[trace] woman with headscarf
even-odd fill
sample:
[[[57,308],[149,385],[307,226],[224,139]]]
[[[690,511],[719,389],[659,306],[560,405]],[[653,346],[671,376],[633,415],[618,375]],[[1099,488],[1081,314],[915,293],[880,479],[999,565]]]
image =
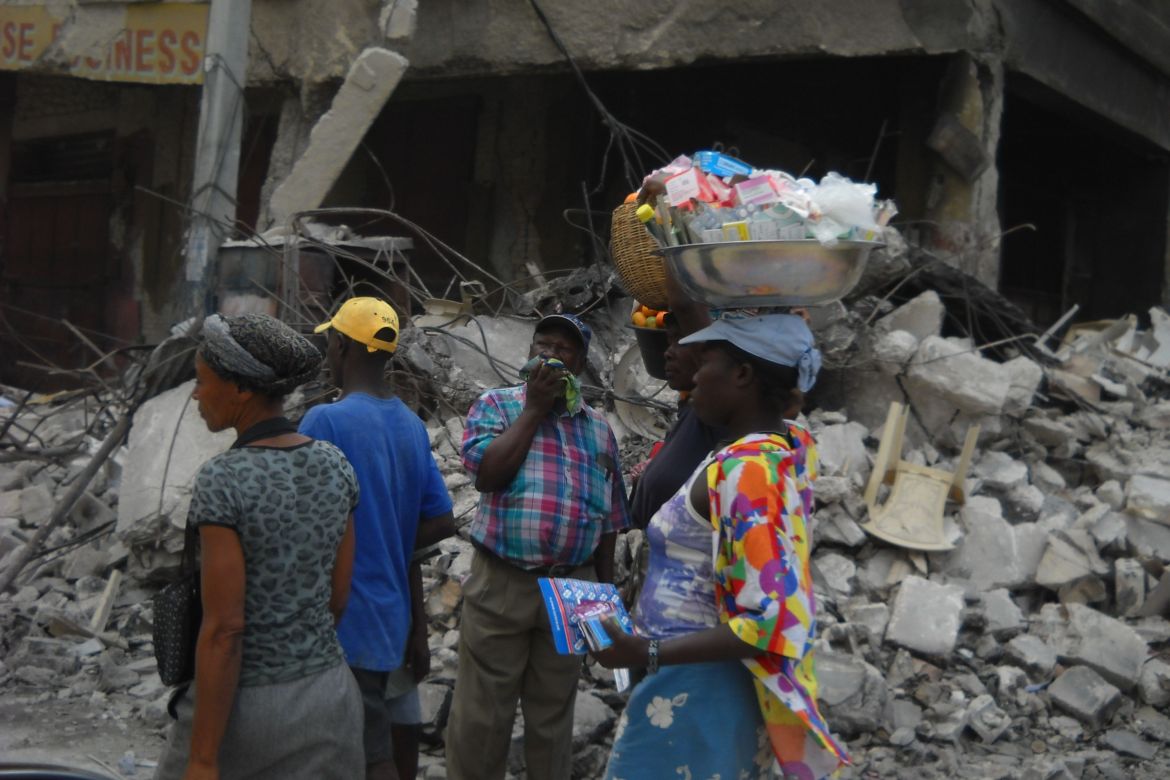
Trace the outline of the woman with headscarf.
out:
[[[347,600],[354,548],[351,513],[359,494],[352,466],[335,446],[300,435],[283,413],[283,397],[316,374],[323,358],[309,341],[276,319],[260,315],[207,317],[195,361],[197,380],[192,395],[210,431],[234,429],[238,437],[232,449],[207,461],[196,477],[188,520],[198,528],[203,616],[196,647],[194,684],[175,703],[176,719],[155,778],[348,779],[364,776],[361,697],[337,639],[335,625]]]
[[[784,778],[816,780],[832,773],[847,759],[817,709],[812,647],[815,634],[815,604],[809,564],[811,489],[816,470],[815,445],[807,431],[784,417],[796,414],[819,369],[820,357],[805,321],[792,314],[768,314],[721,320],[679,341],[702,349],[690,403],[704,424],[724,427],[729,435],[650,521],[651,564],[635,612],[635,635],[623,634],[615,622],[606,623],[614,645],[594,654],[605,667],[645,667],[647,675],[634,690],[620,722],[605,776],[614,780],[653,777],[770,778],[777,760]]]

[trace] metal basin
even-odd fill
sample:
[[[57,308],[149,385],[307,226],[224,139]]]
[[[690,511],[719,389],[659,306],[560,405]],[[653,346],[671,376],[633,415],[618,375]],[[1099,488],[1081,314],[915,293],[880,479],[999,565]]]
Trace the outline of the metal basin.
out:
[[[765,306],[815,305],[838,300],[852,290],[862,275],[869,252],[875,247],[884,246],[880,241],[839,240],[834,246],[826,247],[814,239],[798,240],[745,241],[674,246],[662,249],[666,264],[689,297],[718,308],[747,308]]]

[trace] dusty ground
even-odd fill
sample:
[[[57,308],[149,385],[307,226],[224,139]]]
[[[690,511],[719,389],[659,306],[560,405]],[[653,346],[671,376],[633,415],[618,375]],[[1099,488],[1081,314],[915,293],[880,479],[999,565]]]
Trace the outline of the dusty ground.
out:
[[[140,763],[134,776],[149,778],[153,773],[153,762],[148,767],[142,763],[156,760],[164,744],[163,735],[136,718],[119,718],[111,716],[108,710],[92,700],[46,698],[46,694],[21,695],[8,691],[0,700],[0,761],[28,761],[60,764],[96,771],[117,769],[119,761],[127,751],[132,751]]]

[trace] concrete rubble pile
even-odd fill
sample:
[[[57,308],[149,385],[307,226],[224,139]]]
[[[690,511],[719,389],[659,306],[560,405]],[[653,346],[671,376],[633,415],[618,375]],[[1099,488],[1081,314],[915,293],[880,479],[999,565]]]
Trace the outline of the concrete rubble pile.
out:
[[[947,306],[929,290],[897,307],[869,296],[812,312],[827,367],[808,423],[819,442],[822,470],[816,491],[814,574],[819,596],[819,695],[830,724],[848,743],[855,763],[842,777],[1079,778],[1164,777],[1170,772],[1170,621],[1142,614],[1170,560],[1170,318],[1156,310],[1146,331],[1132,317],[1077,332],[1058,350],[1038,341],[1029,354],[982,353],[968,340],[944,336]],[[60,556],[39,559],[0,600],[0,692],[36,702],[54,698],[90,699],[116,718],[138,718],[163,729],[167,694],[156,675],[150,641],[150,596],[177,561],[191,479],[200,462],[229,444],[230,434],[208,435],[181,385],[152,399],[137,412],[128,445],[105,468],[53,542],[58,545],[116,517],[115,530]],[[461,522],[469,522],[478,497],[458,455],[467,404],[483,389],[510,381],[526,354],[531,332],[514,318],[479,316],[436,330],[419,327],[404,332],[400,366],[417,377],[433,377],[433,402],[424,406],[433,449]],[[923,552],[891,546],[868,535],[865,491],[891,401],[911,405],[902,461],[953,471],[968,427],[981,429],[962,504],[947,504],[948,551]],[[455,677],[462,582],[469,572],[472,548],[462,535],[444,542],[425,568],[434,664],[422,689],[426,777],[444,777],[441,744]],[[586,384],[593,402],[607,405],[630,469],[648,453],[652,436],[668,424],[663,393],[639,407],[600,389],[619,386],[633,337],[623,326],[631,301],[615,296],[588,315],[597,330]],[[11,554],[48,512],[78,463],[29,461],[0,464],[0,558]],[[623,702],[606,670],[587,661],[576,706],[574,776],[599,777]],[[634,531],[619,542],[619,578],[627,578],[645,537]],[[518,716],[510,768],[522,777],[522,729]],[[110,608],[108,622],[94,625],[94,612]]]

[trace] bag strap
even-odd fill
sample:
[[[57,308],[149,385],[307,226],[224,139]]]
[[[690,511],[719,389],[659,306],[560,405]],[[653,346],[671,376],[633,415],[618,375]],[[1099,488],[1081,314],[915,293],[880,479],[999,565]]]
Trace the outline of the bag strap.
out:
[[[197,528],[192,524],[189,512],[187,519],[184,535],[184,545],[180,570],[180,574],[185,577],[195,574],[196,570],[196,559],[199,540]]]

